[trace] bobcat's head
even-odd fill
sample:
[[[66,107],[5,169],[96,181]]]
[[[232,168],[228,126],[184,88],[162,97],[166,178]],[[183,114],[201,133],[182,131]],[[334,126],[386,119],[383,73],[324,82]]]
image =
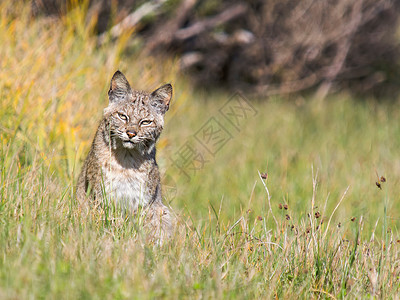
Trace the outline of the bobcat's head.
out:
[[[169,104],[172,97],[172,86],[169,84],[164,85],[151,93],[132,90],[125,76],[118,70],[112,78],[108,94],[109,98],[109,106],[104,109],[104,117],[106,120],[106,128],[108,132],[108,137],[104,137],[110,142],[113,149],[121,147],[128,149],[136,149],[142,152],[146,152],[150,153],[154,148],[156,142],[162,131],[164,123],[164,114],[169,108]]]

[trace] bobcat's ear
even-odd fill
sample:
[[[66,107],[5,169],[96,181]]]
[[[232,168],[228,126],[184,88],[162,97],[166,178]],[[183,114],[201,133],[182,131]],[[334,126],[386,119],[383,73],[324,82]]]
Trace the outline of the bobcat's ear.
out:
[[[173,90],[171,84],[166,84],[152,92],[150,96],[151,96],[151,105],[157,109],[160,113],[165,113],[169,108],[169,104],[171,100],[172,96],[172,92]]]
[[[131,87],[130,87],[129,83],[123,73],[118,70],[114,74],[111,80],[110,87],[108,94],[110,103],[119,101],[125,99],[128,95],[132,93]]]

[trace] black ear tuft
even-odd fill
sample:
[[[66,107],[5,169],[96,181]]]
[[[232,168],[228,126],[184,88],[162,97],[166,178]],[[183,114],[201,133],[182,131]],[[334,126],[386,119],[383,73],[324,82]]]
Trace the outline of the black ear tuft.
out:
[[[132,91],[129,83],[123,73],[118,70],[114,74],[111,80],[110,84],[110,88],[108,92],[110,102],[117,102],[117,101],[125,99],[128,94],[132,93]]]
[[[164,113],[169,109],[169,105],[172,98],[173,89],[171,85],[172,84],[166,84],[151,93],[151,105],[157,109],[160,113]]]

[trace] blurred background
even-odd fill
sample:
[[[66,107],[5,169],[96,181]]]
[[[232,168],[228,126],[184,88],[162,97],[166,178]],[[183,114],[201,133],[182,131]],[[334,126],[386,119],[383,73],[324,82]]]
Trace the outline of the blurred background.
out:
[[[283,95],[302,92],[316,92],[318,97],[325,97],[328,93],[344,89],[352,93],[385,96],[391,95],[399,88],[399,19],[400,5],[399,1],[377,0],[346,0],[324,1],[307,0],[297,1],[252,0],[244,1],[189,0],[175,1],[162,0],[150,1],[119,0],[93,0],[86,3],[88,18],[96,17],[93,34],[97,35],[100,44],[108,38],[116,39],[131,30],[131,42],[153,54],[177,58],[180,70],[188,74],[201,88],[222,87],[235,90],[240,89],[253,94],[264,95],[278,94]],[[32,0],[32,13],[36,18],[45,16],[59,18],[68,13],[74,5],[82,5],[81,1],[51,0]]]

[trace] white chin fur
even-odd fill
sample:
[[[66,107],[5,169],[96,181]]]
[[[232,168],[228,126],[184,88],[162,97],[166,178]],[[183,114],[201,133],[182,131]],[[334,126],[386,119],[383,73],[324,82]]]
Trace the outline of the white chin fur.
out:
[[[124,148],[131,149],[133,149],[135,146],[135,144],[130,142],[122,142]]]

